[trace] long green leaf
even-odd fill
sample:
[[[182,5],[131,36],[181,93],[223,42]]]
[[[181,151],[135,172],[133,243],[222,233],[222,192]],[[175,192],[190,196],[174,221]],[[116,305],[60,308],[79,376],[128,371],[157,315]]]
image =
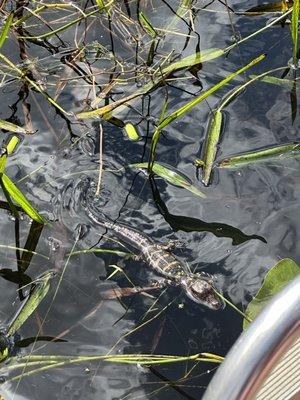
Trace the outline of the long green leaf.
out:
[[[1,49],[6,40],[11,26],[12,24],[13,19],[14,15],[13,12],[9,14],[1,32],[0,37],[0,47]]]
[[[50,285],[50,280],[53,276],[53,271],[47,271],[39,276],[32,284],[28,297],[25,299],[20,308],[10,323],[7,331],[7,335],[10,336],[17,332],[24,323],[36,309],[39,305],[48,292]]]
[[[151,141],[150,155],[149,159],[148,168],[148,172],[151,173],[152,171],[153,164],[155,160],[156,154],[156,150],[160,135],[162,129],[156,128],[153,134]],[[159,123],[165,118],[166,110],[167,112],[168,102],[168,97],[166,97],[162,107],[159,119]]]
[[[180,60],[172,63],[166,67],[165,67],[157,74],[161,74],[164,76],[169,75],[167,74],[173,73],[181,69],[187,68],[205,62],[212,60],[221,56],[225,54],[225,51],[221,49],[216,48],[212,48],[210,49],[206,49],[200,52],[197,52],[188,56],[187,56]]]
[[[300,143],[288,143],[288,144],[266,148],[262,150],[251,152],[244,153],[221,160],[218,164],[218,168],[232,168],[242,166],[248,164],[256,163],[265,161],[274,160],[280,161],[281,160],[287,158],[295,157],[300,155]]]
[[[156,38],[157,36],[157,32],[145,14],[141,11],[140,11],[139,15],[139,19],[142,25],[145,30],[152,38]]]
[[[2,174],[2,181],[5,188],[14,201],[22,208],[27,215],[37,222],[41,224],[45,224],[46,221],[44,219],[35,209],[30,203],[25,196],[17,187],[6,174]]]
[[[5,170],[7,159],[7,154],[5,153],[1,155],[0,160],[0,175],[3,174],[3,173]]]
[[[291,31],[293,43],[293,62],[295,66],[297,66],[298,60],[297,61],[298,43],[298,34],[299,14],[299,0],[294,0],[293,5],[292,17],[291,22]]]
[[[152,167],[152,171],[157,175],[164,179],[168,182],[172,184],[183,188],[202,198],[206,198],[206,195],[190,182],[190,180],[181,173],[176,172],[172,167],[155,162]],[[130,166],[128,167],[141,169],[146,170],[148,169],[148,163],[139,163],[135,164],[128,165]]]
[[[276,85],[288,90],[291,90],[292,86],[293,86],[294,80],[289,79],[285,79],[267,75],[268,76],[263,77],[260,81],[265,83],[272,84]],[[252,75],[251,78],[257,76]],[[297,78],[296,80],[298,80]]]
[[[202,180],[205,185],[208,185],[210,179],[211,173],[217,150],[217,146],[220,138],[222,123],[222,112],[219,110],[214,111],[210,122],[209,127],[205,141],[204,147],[203,158],[203,171]]]
[[[273,297],[280,291],[290,282],[300,274],[300,268],[292,259],[287,258],[281,260],[270,269],[265,276],[263,283],[261,287],[254,298],[249,304],[245,312],[246,316],[251,320],[253,320]],[[245,318],[243,324],[243,329],[247,328],[249,323]]]
[[[158,128],[161,129],[168,125],[176,119],[180,117],[195,106],[212,94],[221,88],[228,83],[237,76],[245,71],[265,58],[265,54],[262,54],[243,67],[237,71],[229,75],[217,84],[211,88],[183,106],[177,110],[173,112],[168,116],[159,124]]]

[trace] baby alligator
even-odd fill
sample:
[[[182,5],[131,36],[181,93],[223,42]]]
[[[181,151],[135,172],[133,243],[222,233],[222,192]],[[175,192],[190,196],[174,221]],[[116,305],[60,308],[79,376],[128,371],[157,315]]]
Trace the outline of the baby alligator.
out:
[[[220,309],[224,304],[214,290],[212,280],[208,277],[190,273],[186,269],[183,265],[171,252],[167,250],[166,246],[155,243],[151,238],[141,234],[137,231],[124,225],[118,224],[105,220],[100,220],[89,210],[87,210],[88,215],[92,221],[112,231],[123,241],[140,251],[145,261],[155,270],[161,275],[167,278],[174,284],[182,287],[188,297],[195,302],[206,306],[214,310]]]

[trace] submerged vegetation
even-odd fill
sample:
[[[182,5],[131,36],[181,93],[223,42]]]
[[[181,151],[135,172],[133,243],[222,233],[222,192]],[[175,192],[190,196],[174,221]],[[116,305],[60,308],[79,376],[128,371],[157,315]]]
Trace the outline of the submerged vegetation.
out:
[[[205,3],[195,0],[157,1],[139,0],[104,0],[71,2],[19,1],[3,0],[1,4],[0,63],[2,104],[0,126],[3,137],[0,159],[1,208],[5,227],[13,225],[15,237],[14,244],[3,227],[0,245],[2,251],[1,287],[18,296],[18,310],[10,321],[3,317],[0,344],[2,387],[14,396],[30,378],[54,369],[84,364],[87,374],[93,368],[94,378],[99,372],[98,363],[134,364],[152,373],[160,383],[150,394],[159,397],[161,390],[168,388],[187,398],[190,387],[198,393],[202,384],[201,377],[208,373],[201,363],[218,366],[223,361],[227,348],[218,343],[222,312],[238,320],[238,329],[246,328],[273,296],[300,273],[299,266],[284,252],[268,252],[262,270],[252,246],[266,246],[274,239],[267,229],[258,235],[259,226],[252,223],[258,213],[258,206],[249,203],[242,207],[242,214],[252,213],[247,223],[231,217],[227,209],[243,200],[237,179],[245,169],[253,192],[246,191],[254,203],[261,189],[256,186],[254,175],[266,181],[272,192],[271,202],[277,212],[278,188],[273,189],[268,166],[284,172],[299,169],[300,141],[298,130],[299,0],[259,4],[251,3],[251,8],[243,9],[244,4],[215,1]],[[137,283],[147,269],[122,242],[110,237],[112,244],[99,244],[107,232],[98,240],[86,210],[90,209],[101,218],[118,222],[127,207],[126,224],[145,235],[156,236],[164,222],[169,230],[190,233],[190,249],[183,251],[190,260],[195,256],[201,265],[186,266],[187,277],[201,276],[206,283],[214,280],[214,294],[226,304],[226,309],[213,313],[191,303],[176,291],[177,286],[158,278],[147,277],[147,287]],[[282,90],[287,96],[289,126],[285,134],[265,138],[263,147],[254,129],[247,134],[245,124],[259,126],[255,103],[271,101],[268,90]],[[85,328],[96,315],[96,320],[88,332],[98,338],[100,307],[105,307],[108,337],[92,346],[92,336],[82,345],[76,334],[77,327]],[[244,253],[258,269],[245,297],[239,278],[247,272],[236,267]],[[167,322],[178,335],[179,342],[174,341],[173,354],[166,349]],[[186,321],[199,343],[181,333],[180,317]],[[228,237],[238,249],[235,259],[230,258],[232,250],[218,248]],[[227,27],[215,43],[211,30],[218,32],[218,17]],[[180,363],[184,366],[173,374],[179,378],[168,378],[169,370],[163,369]],[[23,330],[32,319],[32,337],[24,339]],[[216,222],[218,213],[225,204],[228,213],[221,222]],[[62,328],[61,321],[69,312],[73,322]],[[67,300],[70,290],[63,291],[65,281],[72,289],[73,303]],[[99,260],[105,262],[107,271],[96,272]],[[114,326],[120,322],[123,327],[115,341]],[[246,103],[248,93],[252,102],[247,111],[238,105]],[[247,25],[247,32],[240,34],[239,18]],[[270,127],[275,125],[278,110],[270,115]],[[199,328],[200,338],[195,325],[204,319],[208,326]],[[272,47],[259,45],[274,36]],[[208,218],[202,216],[208,207],[215,207]],[[120,399],[131,396],[125,385]],[[208,234],[213,233],[213,242],[204,242]],[[6,297],[8,313],[13,299]],[[119,306],[123,313],[115,318],[115,310]],[[118,286],[107,286],[114,279],[118,280]],[[241,131],[231,138],[233,127]],[[274,55],[273,47],[285,56]],[[36,346],[38,341],[45,341],[47,345]],[[273,33],[283,31],[283,38]],[[229,259],[237,269],[231,269]],[[89,307],[82,301],[86,296]],[[292,139],[289,130],[295,130]]]

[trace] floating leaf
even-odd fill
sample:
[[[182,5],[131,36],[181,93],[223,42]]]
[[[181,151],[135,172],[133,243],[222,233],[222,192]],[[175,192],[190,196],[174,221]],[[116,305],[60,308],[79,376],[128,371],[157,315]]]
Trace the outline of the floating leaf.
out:
[[[263,283],[261,287],[254,298],[249,304],[247,308],[245,313],[247,317],[251,320],[253,320],[273,297],[280,291],[290,282],[300,274],[300,267],[292,260],[288,258],[281,260],[270,269],[265,276]],[[247,328],[249,322],[244,319],[243,324],[243,329]]]
[[[152,171],[157,175],[174,185],[184,188],[189,191],[200,197],[204,198],[207,196],[202,192],[196,187],[192,184],[190,180],[181,173],[176,172],[172,167],[155,162],[152,167]],[[148,169],[148,163],[139,163],[135,164],[128,165],[130,166],[128,167],[141,169],[146,170]]]
[[[32,284],[28,295],[21,306],[21,307],[10,323],[7,331],[7,335],[10,336],[19,330],[19,329],[35,310],[46,295],[50,287],[50,280],[53,276],[53,271],[47,271],[39,276]]]
[[[300,143],[288,143],[288,144],[266,148],[262,150],[256,150],[258,151],[244,153],[219,161],[218,166],[220,168],[232,168],[242,166],[248,164],[271,160],[277,160],[277,161],[288,158],[295,157],[300,155]]]
[[[213,112],[206,138],[205,140],[203,156],[203,165],[202,167],[203,171],[202,180],[205,185],[208,185],[210,179],[211,173],[217,150],[217,146],[220,137],[222,124],[222,113],[219,109]]]
[[[4,186],[7,191],[12,198],[23,210],[28,216],[37,222],[41,224],[45,224],[45,221],[30,203],[25,196],[17,187],[6,174],[3,174],[1,179]]]
[[[5,42],[7,38],[8,32],[9,34],[10,27],[11,27],[14,15],[12,11],[8,16],[1,32],[0,37],[0,48],[2,47]]]
[[[130,123],[126,123],[128,124],[125,124],[124,129],[126,133],[126,134],[130,140],[134,141],[138,141],[140,138],[140,137],[134,125]]]
[[[25,134],[31,133],[24,128],[10,122],[8,122],[4,120],[0,119],[0,129],[1,129],[12,132],[16,133],[20,133]]]

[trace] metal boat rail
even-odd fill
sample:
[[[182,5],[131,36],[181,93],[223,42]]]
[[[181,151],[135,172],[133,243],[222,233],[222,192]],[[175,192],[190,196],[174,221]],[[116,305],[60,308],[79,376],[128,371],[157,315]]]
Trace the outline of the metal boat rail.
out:
[[[231,349],[210,383],[202,399],[207,400],[292,400],[300,399],[300,277],[298,277],[279,293],[241,335]]]

